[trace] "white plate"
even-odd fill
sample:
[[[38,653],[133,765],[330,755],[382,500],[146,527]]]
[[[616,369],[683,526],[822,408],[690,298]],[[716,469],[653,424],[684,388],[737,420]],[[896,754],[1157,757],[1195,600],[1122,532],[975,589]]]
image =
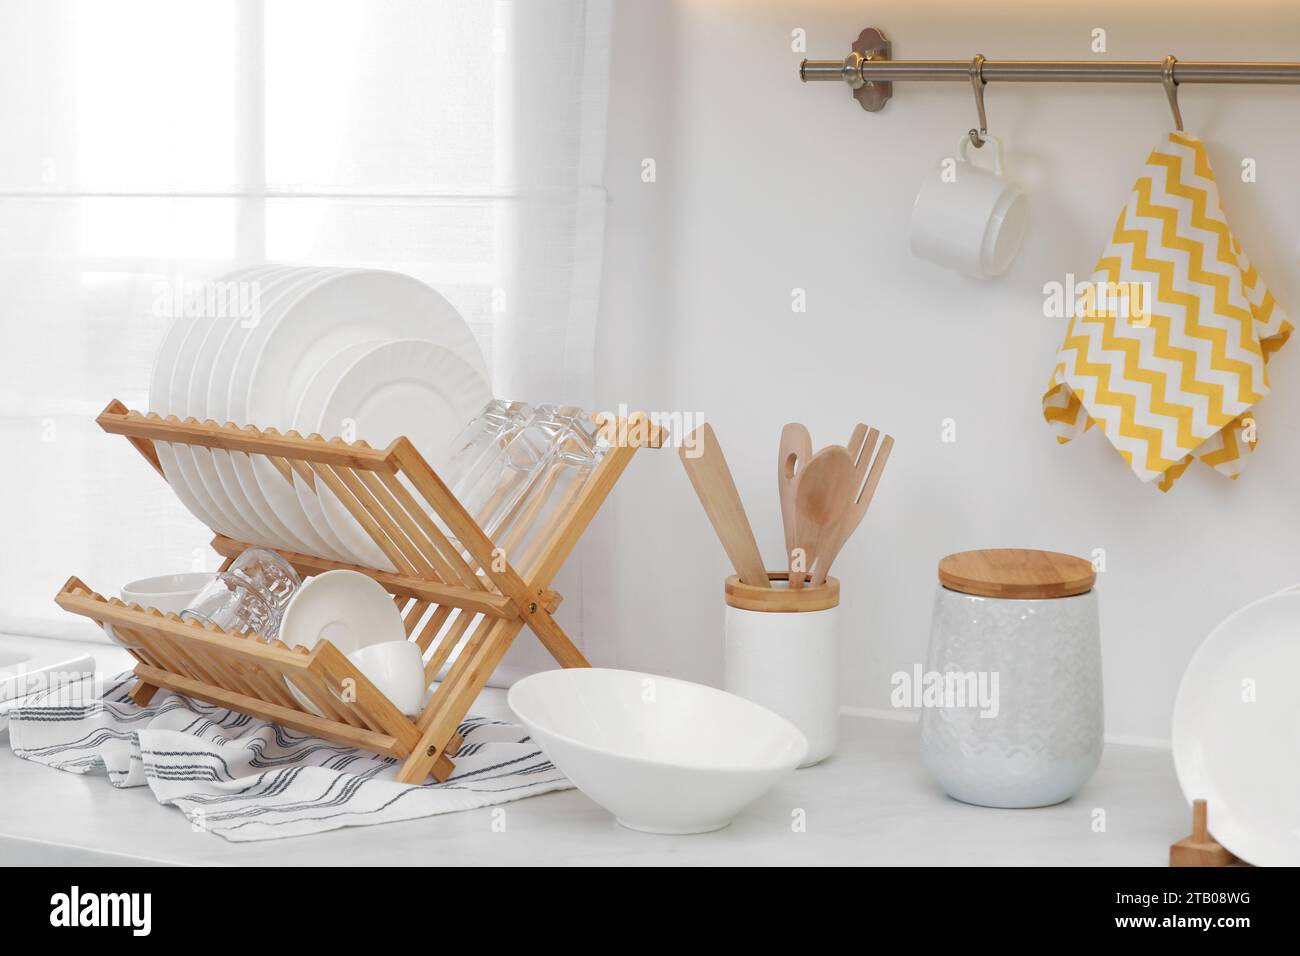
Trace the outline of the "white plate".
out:
[[[273,515],[279,526],[285,528],[290,540],[303,544],[297,550],[341,561],[346,560],[346,553],[337,551],[312,526],[309,521],[303,521],[292,484],[265,458],[258,456],[231,456],[231,465],[239,485],[248,500],[258,503]],[[277,322],[311,291],[332,281],[347,272],[337,269],[325,269],[300,286],[266,317],[267,322]],[[233,415],[238,415],[239,420],[264,428],[274,428],[283,433],[290,431],[290,422],[263,424],[248,414],[239,403],[239,393],[233,392],[233,381],[228,396]],[[245,350],[236,364],[236,370],[247,355]]]
[[[233,325],[242,329],[242,323],[223,321],[210,323],[204,340],[200,345],[189,379],[180,399],[189,414],[201,420],[215,420],[226,423],[209,410],[208,400],[212,371],[219,349]],[[211,456],[226,452],[190,446],[189,451],[197,477],[213,501],[227,514],[233,513],[233,521],[253,529],[262,540],[280,546],[276,536],[240,496],[231,496],[221,482]],[[260,288],[258,320],[275,307],[280,298],[294,286],[303,270],[299,267],[281,265],[271,267],[257,278]]]
[[[169,386],[169,409],[182,420],[192,417],[201,422],[211,418],[206,409],[206,383],[215,346],[231,325],[239,325],[243,319],[237,316],[222,317],[203,315],[192,322],[178,351]],[[244,519],[236,502],[231,500],[218,481],[212,483],[204,478],[204,471],[216,472],[211,463],[211,453],[207,448],[179,445],[174,448],[175,461],[183,480],[205,509],[223,522],[222,533],[248,544],[275,545],[273,537],[264,527]],[[287,268],[271,266],[253,271],[240,277],[239,282],[258,281],[261,295],[269,296],[289,278]]]
[[[316,432],[327,398],[342,374],[354,360],[372,348],[383,343],[378,341],[367,341],[344,348],[325,362],[309,382],[298,402],[293,421],[293,428],[302,435],[309,437]],[[293,476],[295,491],[309,521],[318,533],[340,554],[347,555],[347,549],[337,537],[326,519],[315,490],[295,472]]]
[[[155,358],[151,376],[149,396],[149,410],[165,417],[175,413],[170,406],[170,384],[179,351],[195,319],[186,317],[184,306],[173,320]],[[176,461],[175,450],[170,443],[158,442],[155,446],[165,476],[173,491],[189,511],[200,521],[212,529],[226,533],[224,529],[225,522],[203,503],[199,497],[191,491]],[[238,281],[259,275],[269,267],[262,266],[248,266],[236,269],[219,277],[216,282]]]
[[[1300,672],[1300,593],[1291,590],[1263,599],[1238,610],[1219,625],[1194,654],[1181,680],[1174,708],[1172,734],[1174,760],[1179,783],[1188,800],[1206,799],[1209,829],[1215,840],[1252,865],[1300,865],[1300,695],[1297,691],[1297,676]]]
[[[399,340],[376,346],[359,355],[338,377],[323,406],[315,430],[328,437],[342,432],[346,421],[372,446],[381,448],[405,435],[436,471],[450,452],[451,442],[492,396],[486,378],[440,344],[419,340]],[[318,486],[318,498],[328,524],[357,564],[393,571],[395,567],[331,490]]]
[[[231,376],[229,417],[263,427],[287,428],[293,417],[298,400],[313,374],[328,358],[350,344],[368,340],[425,339],[442,345],[460,357],[487,382],[486,366],[469,327],[450,304],[433,289],[408,275],[372,270],[339,273],[306,291],[288,310],[265,319],[248,336]],[[280,518],[299,536],[316,534],[289,483],[268,465],[256,474],[263,493],[286,491],[285,499],[277,501]]]
[[[250,457],[245,454],[213,450],[209,455],[195,457],[202,480],[209,486],[214,485],[224,493],[223,500],[231,502],[245,522],[257,530],[260,536],[271,546],[338,559],[339,555],[330,552],[324,542],[313,536],[298,536],[281,520],[274,505],[265,500],[251,475]],[[193,391],[204,396],[202,400],[206,416],[223,423],[230,421],[243,425],[250,424],[229,412],[229,376],[250,330],[239,323],[229,323],[206,351],[207,361],[196,377]],[[305,291],[331,274],[333,270],[298,267],[285,267],[281,280],[262,305],[261,323],[270,321]],[[240,469],[250,471],[248,487],[239,478]]]
[[[263,458],[232,454],[220,457],[214,456],[222,483],[235,490],[263,520],[274,525],[292,549],[342,562],[349,560],[342,551],[337,550],[306,521],[296,522],[299,507],[292,488]],[[246,366],[251,367],[254,357],[249,334],[245,332],[222,343],[209,392],[209,400],[222,408],[226,419],[260,427],[281,427],[272,423],[250,419],[247,414],[243,386],[237,384],[237,371]],[[307,293],[350,273],[346,270],[327,268],[315,270],[278,299],[274,309],[266,310],[259,330],[279,320]],[[263,491],[256,475],[267,470],[267,478],[278,477],[281,484],[267,480],[268,494]]]

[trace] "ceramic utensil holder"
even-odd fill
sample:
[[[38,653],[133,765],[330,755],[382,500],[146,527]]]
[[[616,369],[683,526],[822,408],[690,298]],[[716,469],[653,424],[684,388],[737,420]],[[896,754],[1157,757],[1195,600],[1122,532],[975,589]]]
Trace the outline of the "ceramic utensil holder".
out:
[[[762,705],[790,721],[805,734],[810,748],[800,768],[819,763],[833,752],[837,739],[837,701],[839,582],[829,577],[824,584],[790,590],[786,572],[767,572],[773,586],[768,588],[748,586],[732,575],[726,582],[724,689]]]
[[[1055,804],[1070,798],[1096,770],[1103,748],[1103,717],[1098,605],[1091,566],[1083,560],[1049,552],[1009,551],[968,553],[947,557],[944,563],[977,555],[1017,555],[1002,567],[1015,567],[1017,574],[1047,555],[1083,566],[1067,584],[1049,581],[1055,570],[1028,585],[990,574],[945,575],[942,563],[934,607],[921,722],[922,763],[949,795],[962,802],[998,808],[1028,808]]]

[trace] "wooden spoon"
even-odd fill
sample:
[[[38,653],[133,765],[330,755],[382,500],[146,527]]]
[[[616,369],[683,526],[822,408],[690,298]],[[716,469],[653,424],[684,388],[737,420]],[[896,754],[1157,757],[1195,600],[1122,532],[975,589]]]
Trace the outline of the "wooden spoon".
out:
[[[751,586],[767,588],[770,584],[762,558],[724,455],[710,425],[701,425],[681,446],[679,456],[698,497],[740,580]]]
[[[785,541],[786,567],[790,565],[795,545],[795,496],[796,476],[812,457],[811,438],[807,428],[799,423],[788,423],[782,429],[779,446],[778,461],[778,486]]]
[[[853,462],[846,448],[838,445],[832,445],[816,453],[798,475],[796,485],[796,547],[804,551],[804,573],[791,573],[790,587],[796,589],[803,587],[805,573],[812,573],[823,551],[832,543],[832,538],[853,498]]]
[[[835,529],[829,542],[819,557],[812,584],[816,585],[824,583],[831,565],[846,542],[859,525],[868,509],[887,462],[894,441],[891,436],[884,436],[873,461],[870,454],[876,443],[877,430],[871,429],[862,434],[858,458],[853,467],[853,480],[850,493],[852,499],[839,526]],[[859,438],[859,429],[865,429],[864,425],[859,425],[850,441],[851,446]]]

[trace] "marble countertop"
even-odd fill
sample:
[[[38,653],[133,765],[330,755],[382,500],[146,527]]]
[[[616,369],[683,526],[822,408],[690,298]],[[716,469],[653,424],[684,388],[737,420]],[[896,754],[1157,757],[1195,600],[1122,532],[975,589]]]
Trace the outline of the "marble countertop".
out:
[[[1166,750],[1108,744],[1099,770],[1074,799],[1055,807],[1030,810],[995,810],[964,805],[946,797],[923,771],[918,758],[919,727],[916,723],[845,716],[838,753],[819,766],[796,772],[722,831],[694,836],[657,836],[626,830],[576,789],[505,804],[505,832],[494,830],[493,808],[268,842],[235,844],[192,828],[177,809],[160,806],[147,788],[116,790],[103,777],[66,774],[15,757],[0,737],[0,864],[58,865],[129,864],[220,865],[619,865],[823,865],[1166,865],[1169,845],[1187,834],[1190,817]],[[504,717],[503,691],[487,691],[473,712]]]

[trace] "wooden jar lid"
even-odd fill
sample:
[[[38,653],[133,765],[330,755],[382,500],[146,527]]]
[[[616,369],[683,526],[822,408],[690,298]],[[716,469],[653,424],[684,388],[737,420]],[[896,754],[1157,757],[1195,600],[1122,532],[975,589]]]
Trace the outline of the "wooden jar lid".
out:
[[[789,613],[820,611],[839,606],[839,581],[831,576],[820,586],[807,585],[800,589],[792,590],[787,587],[757,587],[742,583],[735,574],[727,578],[725,583],[724,598],[726,604],[739,609],[764,612]],[[788,573],[768,571],[768,577],[772,582],[783,583],[788,580]]]
[[[951,554],[940,561],[938,567],[939,579],[944,588],[973,595],[1009,599],[1047,599],[1067,597],[1084,593],[1092,589],[1095,583],[1096,573],[1090,561],[1062,553],[1027,549],[984,549]]]

